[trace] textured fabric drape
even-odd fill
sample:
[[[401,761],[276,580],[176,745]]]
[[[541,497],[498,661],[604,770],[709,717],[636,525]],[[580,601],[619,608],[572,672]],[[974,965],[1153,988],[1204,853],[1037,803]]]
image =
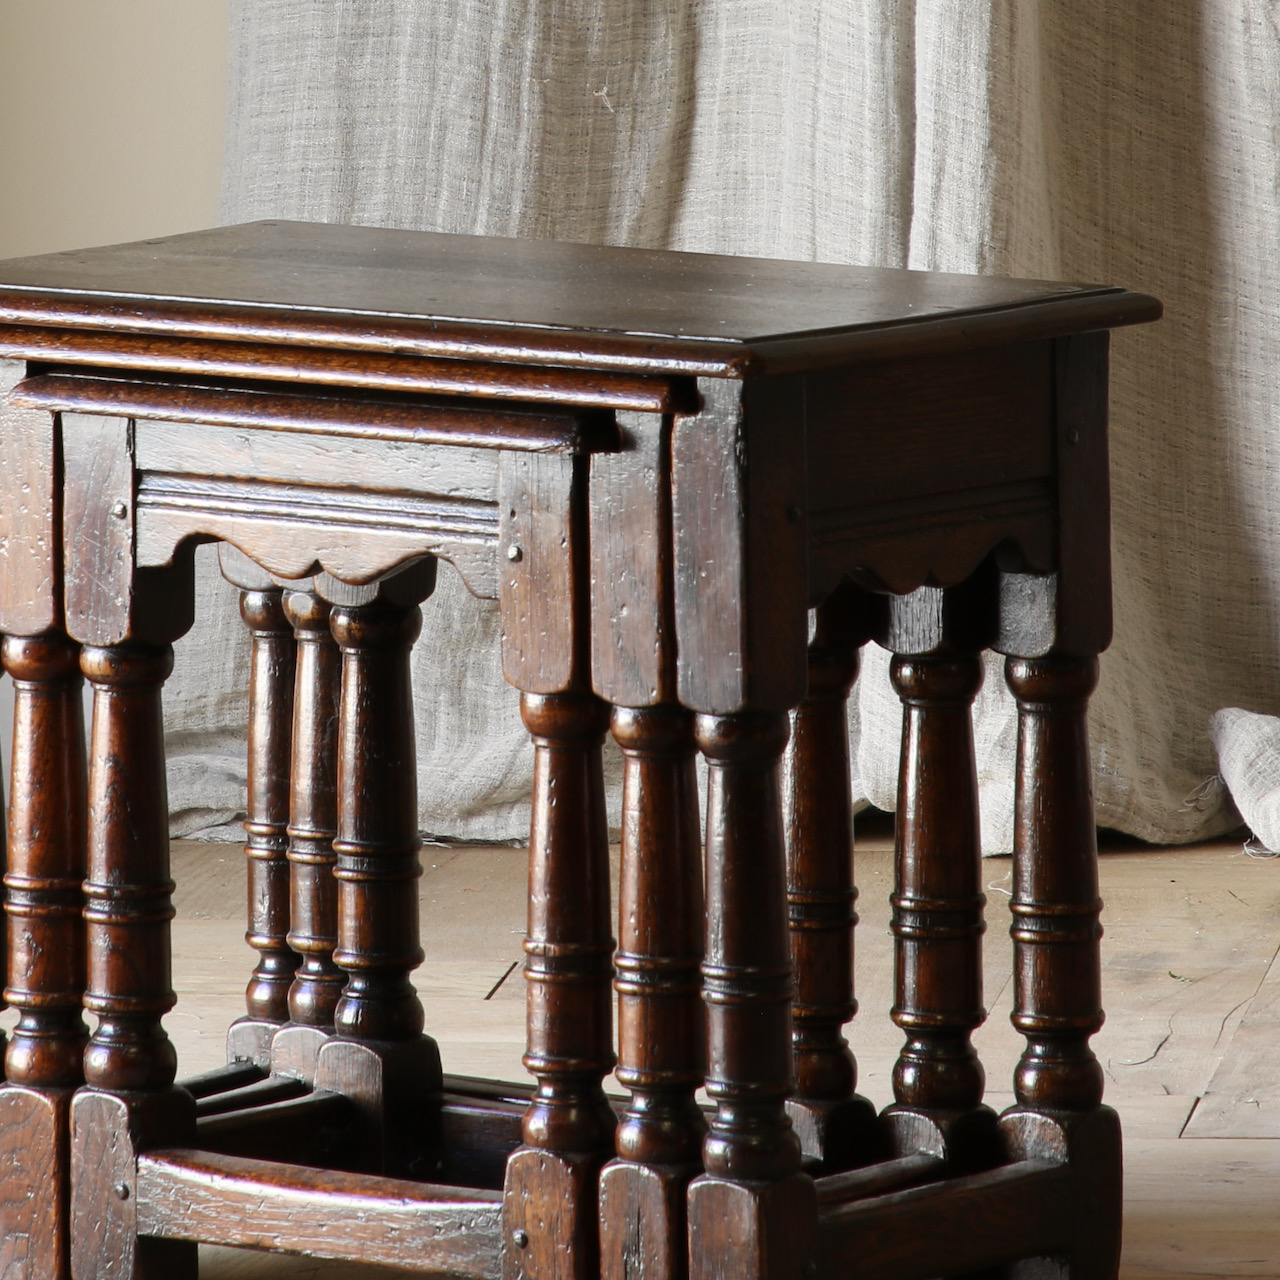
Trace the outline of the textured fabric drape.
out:
[[[1167,304],[1163,323],[1113,338],[1112,442],[1116,634],[1091,715],[1099,821],[1152,840],[1183,841],[1229,829],[1238,820],[1217,774],[1209,718],[1221,706],[1280,711],[1280,432],[1278,426],[1280,259],[1280,32],[1271,0],[1192,0],[1172,6],[1128,0],[336,0],[233,0],[230,122],[222,214],[225,221],[282,217],[1115,283],[1155,293]],[[428,605],[415,664],[424,829],[491,838],[522,835],[530,762],[513,695],[500,682],[495,614],[447,574]],[[169,694],[176,803],[232,808],[244,690],[210,693],[210,655],[244,643],[229,595],[210,580],[199,635],[187,643]],[[868,648],[858,698],[860,788],[877,804],[892,808],[900,716],[882,655]],[[994,662],[975,717],[987,849],[1010,847],[1011,705]],[[213,774],[226,777],[225,793],[210,799]]]

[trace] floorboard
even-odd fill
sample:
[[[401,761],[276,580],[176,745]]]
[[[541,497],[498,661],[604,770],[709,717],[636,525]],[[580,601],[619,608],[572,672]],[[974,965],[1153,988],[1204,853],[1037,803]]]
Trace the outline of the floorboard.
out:
[[[1106,1025],[1093,1042],[1107,1073],[1108,1100],[1121,1112],[1126,1138],[1126,1225],[1123,1280],[1202,1280],[1206,1277],[1280,1277],[1280,1075],[1274,1067],[1280,1042],[1280,860],[1250,858],[1237,840],[1179,849],[1151,849],[1114,839],[1102,859]],[[415,976],[428,1023],[450,1071],[523,1080],[524,992],[519,968],[525,915],[525,852],[517,848],[427,845],[420,894],[422,938],[427,960]],[[166,1021],[186,1073],[221,1064],[225,1028],[240,1012],[252,955],[243,940],[244,867],[238,846],[175,842],[173,862],[177,882],[174,966],[179,1005]],[[873,820],[859,833],[857,981],[861,1012],[848,1032],[859,1061],[861,1090],[879,1106],[890,1101],[892,1065],[901,1039],[888,1017],[893,979],[888,897],[893,875],[890,828]],[[989,906],[984,971],[989,1018],[975,1038],[987,1070],[989,1100],[997,1109],[1008,1104],[1020,1040],[1009,1025],[1009,859],[995,858],[983,864]],[[202,1250],[204,1280],[364,1280],[389,1274],[382,1270],[221,1249]]]

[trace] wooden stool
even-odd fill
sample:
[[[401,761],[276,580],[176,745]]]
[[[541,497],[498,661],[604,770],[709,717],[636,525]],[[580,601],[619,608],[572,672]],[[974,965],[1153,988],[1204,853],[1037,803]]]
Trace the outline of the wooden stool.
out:
[[[1119,1243],[1119,1138],[1087,1040],[1100,1023],[1096,875],[1083,714],[1108,629],[1104,329],[1157,317],[1153,300],[1119,290],[283,223],[262,224],[0,265],[0,354],[11,360],[0,487],[17,501],[0,513],[6,665],[24,680],[10,822],[10,999],[22,1012],[0,1114],[48,1117],[3,1188],[11,1222],[32,1191],[57,1225],[28,1257],[30,1275],[59,1270],[70,1234],[77,1279],[190,1269],[196,1240],[265,1246],[506,1280],[607,1276],[937,1276],[1022,1258],[1063,1257],[1073,1277],[1114,1275]],[[505,674],[520,691],[536,754],[527,972],[531,1093],[444,1078],[407,977],[416,963],[417,835],[407,657],[440,557],[502,606]],[[256,966],[226,1071],[177,1089],[167,1038],[169,891],[159,696],[172,644],[191,623],[191,547],[212,538],[240,548],[222,557],[254,636],[249,843]],[[854,1012],[845,701],[866,638],[890,647],[905,717],[895,918],[902,1055],[884,1117],[859,1098],[840,1026]],[[1016,1023],[1028,1039],[1011,1113],[987,1111],[969,1033],[981,1020],[978,849],[969,711],[985,646],[1007,653],[1021,727],[1015,903]],[[95,690],[88,815],[86,1007],[100,1016],[73,1104],[68,1203],[66,1116],[82,1045],[72,938],[65,972],[44,973],[21,929],[73,929],[79,844],[74,651]],[[626,762],[619,952],[613,958],[599,752],[609,709]],[[600,1087],[613,1062],[609,980],[617,967],[619,1078],[632,1094],[617,1123]],[[693,752],[709,761],[704,906]],[[34,810],[51,776],[67,798],[48,821]],[[40,1040],[48,1064],[28,1069],[18,1044]],[[712,1114],[693,1103],[705,1073]]]

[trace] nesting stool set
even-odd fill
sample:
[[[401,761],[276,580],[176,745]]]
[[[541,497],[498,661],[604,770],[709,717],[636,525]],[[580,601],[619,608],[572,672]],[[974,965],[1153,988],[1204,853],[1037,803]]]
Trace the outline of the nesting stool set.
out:
[[[0,630],[16,703],[9,818],[7,1002],[19,1012],[0,1092],[0,1225],[5,1276],[121,1280],[194,1274],[198,1241],[281,1250],[485,1280],[824,1280],[958,1275],[1114,1277],[1120,1234],[1120,1138],[1088,1040],[1101,1024],[1098,897],[1085,708],[1110,631],[1106,426],[1107,330],[1157,318],[1157,302],[1119,289],[277,222],[0,263]],[[529,889],[527,1086],[446,1075],[416,995],[418,830],[409,657],[442,559],[501,610],[504,675],[518,691],[535,758]],[[161,1018],[173,1006],[161,688],[193,612],[193,553],[214,541],[253,638],[249,755],[249,942],[259,955],[223,1070],[181,1082]],[[846,701],[868,639],[888,647],[904,714],[894,899],[895,1021],[905,1034],[890,1107],[879,1116],[861,1096],[841,1027],[853,1014],[853,902]],[[986,648],[1002,652],[1019,717],[1013,911],[1014,1024],[1026,1038],[1011,1110],[991,1112],[970,1034],[980,1023],[982,909],[971,713]],[[612,934],[601,746],[610,728],[625,758],[618,940]],[[79,705],[82,673],[94,693],[86,768]],[[601,1088],[615,1064],[625,1101]],[[703,813],[695,753],[709,766]]]

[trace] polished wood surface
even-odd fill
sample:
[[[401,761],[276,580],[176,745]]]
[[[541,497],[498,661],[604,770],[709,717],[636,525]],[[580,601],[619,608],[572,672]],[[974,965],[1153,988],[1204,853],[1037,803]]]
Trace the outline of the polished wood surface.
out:
[[[341,657],[330,631],[330,604],[312,592],[289,590],[283,603],[296,640],[296,664],[287,855],[289,870],[289,945],[301,958],[287,997],[288,1020],[297,1025],[326,1032],[333,1028],[335,1011],[346,977],[332,959],[338,939],[334,841],[337,829],[337,744]]]
[[[6,323],[167,332],[192,336],[256,338],[336,348],[491,358],[507,362],[699,373],[756,372],[755,364],[838,362],[859,351],[859,331],[909,330],[893,337],[905,345],[933,346],[940,337],[929,322],[977,312],[984,318],[949,340],[976,345],[985,325],[1002,334],[1010,311],[1024,310],[1014,329],[1032,338],[1155,319],[1159,305],[1124,290],[960,275],[406,231],[270,221],[115,246],[0,262],[0,320]]]
[[[896,835],[898,861],[892,927],[896,941],[896,991],[891,1017],[907,1037],[894,1070],[895,1106],[887,1111],[900,1155],[923,1147],[947,1158],[955,1170],[971,1172],[999,1161],[993,1113],[982,1104],[986,1078],[970,1037],[984,1021],[982,955],[985,897],[982,891],[977,773],[970,710],[984,678],[980,651],[994,624],[994,595],[989,574],[961,586],[942,590],[927,587],[890,601],[884,639],[894,652],[890,677],[904,707]]]
[[[289,864],[286,858],[290,794],[290,753],[296,661],[292,627],[285,615],[280,587],[241,590],[239,613],[251,632],[250,712],[248,738],[248,812],[245,820],[247,871],[247,941],[259,954],[246,991],[246,1015],[228,1035],[237,1043],[234,1056],[251,1057],[262,1066],[269,1065],[271,1036],[289,1017],[288,996],[300,958],[289,944]]]
[[[783,798],[786,841],[788,925],[794,981],[792,1042],[793,1088],[787,1106],[805,1155],[822,1161],[827,1172],[861,1164],[881,1154],[882,1139],[871,1104],[855,1092],[859,1069],[842,1031],[859,1010],[854,988],[855,929],[857,925],[848,713],[848,699],[858,671],[860,649],[872,633],[882,601],[848,583],[815,610],[814,633],[808,649],[808,693],[792,716],[783,772]]]
[[[705,1047],[700,972],[703,949],[703,880],[692,716],[681,707],[661,706],[641,709],[614,708],[611,730],[625,758],[618,947],[613,959],[618,1006],[618,1081],[631,1092],[616,1133],[617,1159],[604,1168],[599,1186],[601,1273],[607,1280],[626,1280],[637,1271],[649,1277],[682,1280],[687,1274],[686,1186],[699,1173],[706,1122],[694,1099],[705,1073]]]
[[[27,603],[0,581],[0,621],[66,630],[96,691],[88,805],[87,1008],[99,1015],[70,1115],[71,1220],[106,1227],[71,1239],[75,1280],[185,1274],[197,1239],[258,1244],[243,1207],[265,1205],[278,1248],[391,1262],[341,1217],[424,1233],[414,1267],[527,1280],[811,1280],[856,1257],[866,1273],[918,1277],[1013,1262],[1013,1274],[1111,1280],[1119,1235],[1119,1135],[1097,1087],[1097,905],[1083,717],[1097,654],[1108,642],[1104,329],[1156,318],[1157,302],[1119,289],[284,223],[262,223],[0,265],[0,353],[8,357],[10,475],[37,481],[21,533]],[[526,943],[528,1092],[445,1077],[410,977],[422,959],[413,894],[419,866],[409,651],[441,557],[501,610],[504,674],[520,693],[535,757]],[[170,1008],[168,871],[159,700],[172,642],[191,624],[194,546],[220,539],[255,641],[251,752],[251,938],[260,960],[222,1071],[180,1089],[161,1017]],[[898,1022],[907,1035],[885,1115],[861,1099],[840,1027],[852,1013],[852,884],[844,716],[859,644],[870,635],[889,647],[906,712],[896,906]],[[982,909],[969,712],[985,646],[1003,651],[1021,714],[1015,1023],[1028,1040],[1014,1106],[996,1124],[970,1034],[982,1020]],[[613,1066],[613,960],[602,760],[610,707],[628,772],[618,971],[621,1122],[601,1086]],[[463,1194],[436,1187],[444,1177],[490,1190],[462,1255],[452,1251]],[[708,764],[703,899],[692,766],[695,746]],[[389,1178],[416,1184],[418,1208],[406,1211]],[[692,1105],[704,1069],[710,1116]]]
[[[122,1092],[163,1089],[174,1081],[177,1059],[160,1020],[176,1001],[171,987],[168,925],[173,913],[170,898],[167,791],[165,786],[160,688],[172,668],[172,647],[131,646],[83,649],[80,664],[94,691],[93,723],[89,749],[88,858],[84,915],[88,940],[88,977],[84,1005],[99,1018],[84,1057],[85,1081],[93,1087]]]
[[[538,1084],[522,1123],[524,1145],[507,1161],[505,1182],[503,1280],[594,1280],[600,1269],[595,1193],[601,1167],[612,1152],[616,1119],[603,1093],[602,1081],[615,1064],[610,1003],[614,941],[610,932],[607,840],[601,755],[609,708],[588,691],[569,691],[553,695],[525,694],[521,711],[535,748],[525,972],[528,989],[527,1051],[523,1062]]]
[[[34,637],[4,637],[2,652],[4,669],[14,683],[13,775],[22,781],[9,803],[4,883],[7,924],[7,969],[4,999],[19,1015],[5,1055],[4,1085],[0,1087],[0,1149],[3,1153],[3,1206],[0,1216],[9,1262],[17,1271],[59,1273],[68,1265],[71,1225],[69,1199],[69,1107],[73,1090],[84,1080],[82,1064],[88,1033],[81,1013],[86,979],[83,881],[86,873],[86,770],[78,647],[56,632]]]

